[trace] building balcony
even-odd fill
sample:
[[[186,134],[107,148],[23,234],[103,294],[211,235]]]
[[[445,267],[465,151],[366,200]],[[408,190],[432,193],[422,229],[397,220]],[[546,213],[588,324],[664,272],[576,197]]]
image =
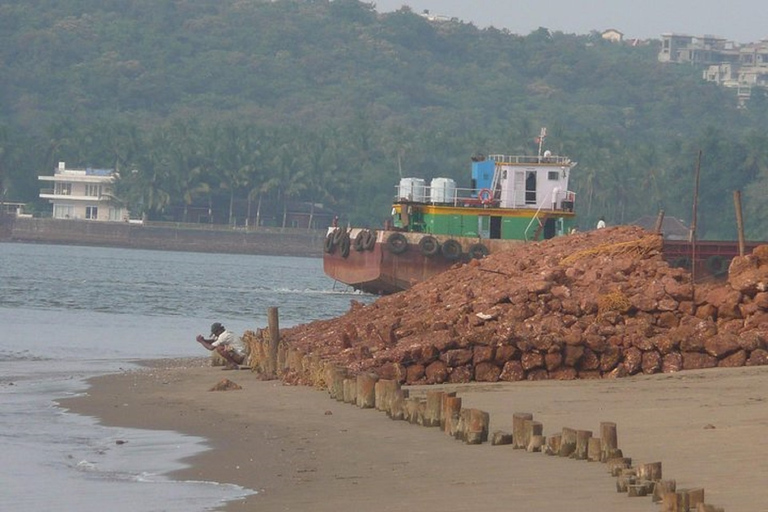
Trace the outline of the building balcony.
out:
[[[72,201],[81,202],[102,203],[106,203],[110,201],[111,197],[106,195],[96,196],[91,196],[57,193],[52,189],[42,189],[39,195],[40,199],[45,199],[57,201]]]

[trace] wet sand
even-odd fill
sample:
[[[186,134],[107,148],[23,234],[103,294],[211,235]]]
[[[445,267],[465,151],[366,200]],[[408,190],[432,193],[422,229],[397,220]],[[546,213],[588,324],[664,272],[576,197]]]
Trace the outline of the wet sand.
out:
[[[384,413],[331,400],[325,391],[262,380],[249,371],[226,371],[208,365],[207,359],[154,362],[150,368],[94,379],[87,395],[61,402],[74,412],[97,417],[106,425],[153,429],[166,429],[209,438],[212,449],[189,460],[190,467],[174,474],[173,478],[226,482],[257,490],[259,494],[221,506],[225,511],[358,511],[377,512],[411,510],[554,511],[654,511],[660,508],[648,497],[630,498],[618,492],[605,465],[513,450],[510,446],[466,445],[437,430],[388,419]],[[554,381],[443,386],[438,389],[456,390],[466,406],[490,412],[490,430],[511,431],[513,413],[531,412],[548,436],[568,427],[593,431],[597,437],[601,421],[617,422],[619,447],[635,464],[661,461],[664,479],[675,479],[679,488],[704,487],[706,501],[729,512],[768,511],[768,435],[768,367],[694,371],[612,380],[558,382]],[[244,387],[240,391],[213,392],[208,389],[225,377]],[[425,392],[426,387],[412,387],[412,395]]]

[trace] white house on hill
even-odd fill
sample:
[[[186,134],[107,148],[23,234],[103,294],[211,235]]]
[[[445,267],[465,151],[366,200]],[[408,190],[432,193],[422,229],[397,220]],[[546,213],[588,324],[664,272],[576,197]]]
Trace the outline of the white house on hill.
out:
[[[52,176],[37,176],[40,181],[52,182],[53,188],[42,189],[39,198],[48,199],[53,206],[52,217],[56,219],[85,219],[99,221],[125,221],[128,217],[128,210],[112,201],[112,185],[115,179],[115,174],[113,170],[105,169],[67,169],[64,161],[59,163]]]

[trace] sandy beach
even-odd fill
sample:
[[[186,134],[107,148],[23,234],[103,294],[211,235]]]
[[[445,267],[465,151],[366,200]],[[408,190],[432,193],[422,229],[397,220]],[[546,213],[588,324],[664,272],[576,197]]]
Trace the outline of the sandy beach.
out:
[[[212,449],[189,460],[190,467],[171,476],[180,479],[228,482],[259,491],[253,496],[221,506],[224,511],[317,511],[482,510],[486,512],[520,510],[591,512],[596,510],[651,511],[660,508],[647,497],[631,498],[619,492],[605,465],[516,450],[509,446],[465,445],[438,430],[389,419],[384,413],[331,400],[326,391],[261,380],[251,371],[225,371],[209,365],[208,359],[156,361],[145,369],[95,378],[87,395],[62,401],[62,405],[76,413],[97,417],[106,425],[179,431],[209,439]],[[704,487],[707,502],[731,512],[768,511],[768,488],[763,480],[768,471],[768,367],[691,371],[613,380],[551,381],[440,386],[458,392],[465,406],[490,412],[490,430],[511,431],[513,413],[532,413],[547,436],[561,431],[563,427],[591,430],[598,436],[600,421],[617,423],[619,448],[637,464],[662,461],[664,479],[676,479],[678,488]],[[236,382],[244,389],[216,393],[208,390],[224,377]],[[411,387],[411,396],[426,392],[426,387]],[[131,450],[131,438],[120,448]]]

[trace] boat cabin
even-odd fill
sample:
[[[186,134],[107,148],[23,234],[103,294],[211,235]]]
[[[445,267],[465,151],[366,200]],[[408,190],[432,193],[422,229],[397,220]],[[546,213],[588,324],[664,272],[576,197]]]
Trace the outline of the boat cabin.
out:
[[[393,227],[404,231],[495,239],[516,239],[525,240],[552,237],[568,233],[574,220],[575,194],[567,189],[571,170],[577,164],[566,157],[556,156],[547,151],[538,156],[493,155],[472,158],[471,188],[457,188],[455,181],[449,178],[433,178],[429,186],[420,178],[401,178],[392,212]]]

